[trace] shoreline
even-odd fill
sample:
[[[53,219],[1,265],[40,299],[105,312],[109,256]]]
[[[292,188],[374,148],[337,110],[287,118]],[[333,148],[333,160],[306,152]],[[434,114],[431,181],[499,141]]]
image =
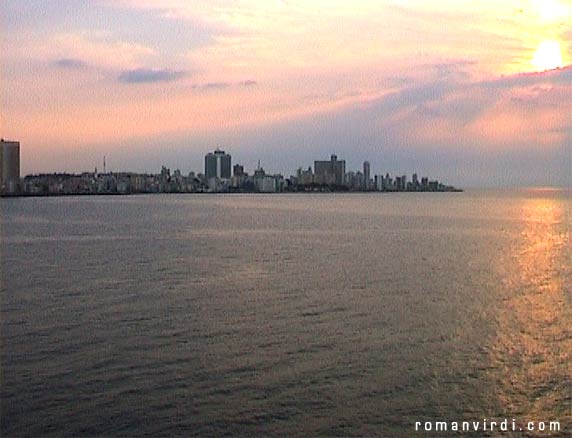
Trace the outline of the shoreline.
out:
[[[425,191],[359,191],[293,191],[271,192],[242,192],[238,191],[220,192],[145,192],[123,193],[59,193],[37,194],[1,194],[0,198],[44,198],[67,197],[81,197],[122,196],[159,195],[276,195],[299,194],[314,194],[318,195],[327,194],[398,194],[403,193],[412,194],[417,193],[421,194],[438,193],[462,193],[466,190],[456,189]]]

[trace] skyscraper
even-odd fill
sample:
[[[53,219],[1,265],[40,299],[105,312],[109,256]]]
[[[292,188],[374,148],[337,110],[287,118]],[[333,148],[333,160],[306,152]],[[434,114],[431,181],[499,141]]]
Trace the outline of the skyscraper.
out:
[[[208,153],[205,157],[205,177],[208,179],[214,178],[223,179],[229,179],[231,176],[231,156],[220,149],[216,149],[213,153]]]
[[[7,193],[11,193],[15,191],[20,179],[20,143],[15,141],[6,141],[3,139],[0,140],[0,184],[3,192]]]
[[[363,164],[364,183],[363,188],[365,190],[369,190],[370,188],[370,177],[371,179],[370,172],[370,163],[366,160]]]
[[[335,185],[340,186],[344,184],[345,168],[345,160],[338,160],[336,155],[331,155],[330,161],[314,161],[315,182],[318,184]]]

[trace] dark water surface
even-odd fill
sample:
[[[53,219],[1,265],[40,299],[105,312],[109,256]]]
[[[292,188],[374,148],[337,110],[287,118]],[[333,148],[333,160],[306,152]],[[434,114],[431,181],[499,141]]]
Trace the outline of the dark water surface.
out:
[[[2,209],[1,384],[1,436],[74,435],[341,435],[414,436],[414,421],[514,418],[520,420],[560,420],[565,436],[572,434],[572,193],[563,191],[533,190],[513,192],[474,192],[443,194],[230,195],[177,195],[0,200]]]

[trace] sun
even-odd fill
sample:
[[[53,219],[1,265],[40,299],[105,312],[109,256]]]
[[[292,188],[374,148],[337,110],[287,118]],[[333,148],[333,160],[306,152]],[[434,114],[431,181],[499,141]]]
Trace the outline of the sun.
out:
[[[541,71],[549,70],[559,68],[563,66],[563,61],[559,42],[555,41],[544,41],[539,46],[532,60],[533,65],[536,70]]]

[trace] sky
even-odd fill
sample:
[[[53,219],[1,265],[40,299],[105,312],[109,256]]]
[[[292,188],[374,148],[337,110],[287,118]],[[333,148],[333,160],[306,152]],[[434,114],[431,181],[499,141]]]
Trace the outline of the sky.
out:
[[[108,171],[159,172],[162,165],[185,172],[203,170],[205,153],[219,147],[252,172],[259,160],[266,171],[288,175],[334,153],[347,161],[347,168],[358,170],[365,159],[371,162],[372,173],[410,174],[415,172],[462,186],[563,186],[572,182],[572,0],[50,0],[2,0],[0,7],[0,136],[21,142],[22,173],[93,171],[106,158]]]

